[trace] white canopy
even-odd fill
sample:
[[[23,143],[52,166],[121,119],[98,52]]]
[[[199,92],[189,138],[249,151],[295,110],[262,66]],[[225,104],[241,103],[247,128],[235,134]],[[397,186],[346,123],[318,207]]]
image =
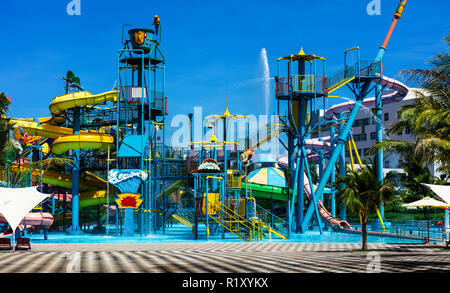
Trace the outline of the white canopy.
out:
[[[422,199],[411,203],[405,204],[404,204],[401,206],[408,207],[450,207],[450,204],[448,204],[444,202],[439,201],[429,197],[425,197]]]
[[[8,222],[12,229],[15,230],[23,219],[31,210],[45,199],[51,195],[41,193],[37,191],[36,187],[20,188],[6,188],[0,187],[0,212]]]
[[[444,201],[449,204],[450,204],[450,186],[448,185],[438,185],[426,184],[424,183],[422,184],[428,187],[439,197]]]

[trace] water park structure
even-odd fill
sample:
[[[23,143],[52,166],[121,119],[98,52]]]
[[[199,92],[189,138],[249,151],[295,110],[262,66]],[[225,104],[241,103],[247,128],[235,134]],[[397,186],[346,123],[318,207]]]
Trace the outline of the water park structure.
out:
[[[275,80],[275,98],[278,104],[276,121],[269,122],[255,139],[247,137],[244,145],[227,139],[229,121],[249,118],[230,113],[227,105],[224,114],[205,117],[214,134],[207,141],[192,141],[188,148],[180,150],[166,145],[166,119],[169,110],[168,99],[165,94],[165,57],[163,49],[160,18],[155,16],[153,28],[131,28],[125,37],[126,24],[122,28],[121,48],[117,52],[117,82],[113,90],[94,94],[84,89],[79,80],[65,78],[65,93],[52,99],[49,104],[50,116],[41,118],[6,118],[14,131],[12,142],[16,152],[11,153],[7,168],[1,170],[1,183],[4,188],[22,188],[37,186],[40,192],[51,195],[24,217],[19,226],[22,236],[37,231],[63,231],[72,236],[86,233],[85,225],[96,224],[89,233],[129,237],[166,234],[174,223],[181,223],[192,239],[230,239],[252,241],[276,238],[280,240],[290,239],[292,233],[303,234],[315,227],[321,235],[324,229],[345,233],[362,233],[346,220],[346,205],[336,206],[334,185],[337,171],[345,175],[345,147],[349,148],[352,170],[356,164],[363,167],[352,133],[352,126],[361,107],[375,107],[377,142],[383,141],[382,117],[384,104],[401,101],[410,92],[406,85],[383,74],[383,57],[390,39],[407,1],[400,1],[389,31],[374,59],[364,60],[360,58],[360,47],[345,50],[343,68],[331,74],[326,74],[326,58],[305,51],[302,47],[299,52],[278,58]],[[274,139],[281,140],[285,134],[287,142],[285,146],[288,155],[273,161],[262,159],[260,168],[249,170],[254,155],[262,145]],[[354,96],[353,100],[326,108],[326,102],[343,88],[350,90]],[[382,205],[377,214],[381,230],[369,232],[373,235],[400,237],[387,231],[387,223]],[[376,164],[378,180],[383,181],[383,152],[378,150]],[[310,134],[329,129],[329,139],[313,139]],[[5,225],[2,238],[15,234]],[[219,142],[214,131],[223,131],[223,140]],[[422,239],[416,235],[403,235],[404,239]],[[318,174],[311,174],[312,166],[317,166]],[[6,224],[9,220],[0,215],[0,222]],[[450,226],[447,212],[444,226]],[[318,183],[313,183],[313,175],[317,175]],[[319,118],[319,110],[326,114]]]

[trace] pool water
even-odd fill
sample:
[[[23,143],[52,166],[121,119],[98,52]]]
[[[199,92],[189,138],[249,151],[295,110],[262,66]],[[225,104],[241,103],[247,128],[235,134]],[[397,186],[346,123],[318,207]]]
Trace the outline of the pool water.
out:
[[[225,239],[222,239],[220,235],[214,236],[210,236],[208,241],[206,237],[205,229],[199,229],[199,239],[195,240],[191,229],[181,224],[166,229],[166,234],[158,233],[160,234],[142,236],[138,235],[130,237],[111,235],[96,235],[86,233],[82,235],[68,235],[62,232],[49,232],[46,241],[42,233],[36,233],[29,235],[32,243],[153,243],[198,242],[242,242],[239,238],[230,233],[225,233]],[[322,236],[319,231],[313,230],[301,234],[291,233],[291,239],[283,240],[272,234],[272,240],[265,239],[260,242],[287,242],[310,243],[361,243],[361,235],[344,233],[329,231],[323,231]],[[368,243],[422,243],[422,240],[417,240],[387,237],[373,236],[368,235]]]

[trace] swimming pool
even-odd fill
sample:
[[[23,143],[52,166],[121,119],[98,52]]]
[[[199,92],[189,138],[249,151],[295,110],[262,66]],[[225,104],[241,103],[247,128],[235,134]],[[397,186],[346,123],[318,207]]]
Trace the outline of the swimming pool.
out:
[[[133,237],[129,237],[110,235],[95,235],[86,233],[82,235],[67,235],[62,232],[49,232],[47,240],[44,240],[43,234],[37,233],[30,235],[31,243],[157,243],[180,242],[241,242],[241,240],[230,233],[226,233],[225,239],[221,239],[221,235],[211,236],[207,240],[203,229],[199,229],[199,239],[195,240],[191,230],[185,226],[180,224],[167,229],[165,234],[146,235],[144,236],[137,235]],[[319,231],[313,230],[301,234],[291,233],[291,237],[287,240],[283,240],[272,234],[272,240],[266,239],[260,242],[289,242],[312,243],[361,243],[361,235],[344,233],[329,231],[323,231],[322,236]],[[418,240],[388,237],[372,236],[368,235],[368,243],[421,243],[422,241]]]

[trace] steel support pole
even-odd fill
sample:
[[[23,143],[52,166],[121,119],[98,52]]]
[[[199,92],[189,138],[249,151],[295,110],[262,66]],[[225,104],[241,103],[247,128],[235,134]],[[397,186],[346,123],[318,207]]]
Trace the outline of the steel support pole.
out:
[[[304,99],[300,98],[298,102],[298,111],[299,119],[297,124],[299,128],[300,132],[300,136],[297,142],[298,146],[297,150],[298,155],[300,158],[299,165],[296,167],[299,168],[297,182],[298,182],[297,187],[297,201],[296,208],[297,206],[296,229],[296,233],[303,233],[306,231],[302,227],[304,204],[304,189],[305,181],[304,183],[305,165],[305,159],[303,155],[301,155],[301,150],[304,146],[305,124],[304,126],[305,118],[305,103]]]
[[[449,228],[450,230],[449,214],[449,210],[447,209],[445,209],[444,214],[444,226],[445,232],[449,232],[450,234],[450,232]],[[449,240],[448,238],[447,240]]]
[[[299,168],[297,183],[297,206],[296,229],[296,233],[304,233],[306,230],[302,226],[303,219],[304,201],[304,189],[305,159],[301,152],[304,146],[305,134],[305,117],[307,109],[306,108],[306,97],[301,95],[296,97],[298,99],[297,103],[298,107],[297,109],[298,113],[298,121],[296,121],[299,132],[299,136],[297,139],[297,153],[300,158],[300,164],[296,167]],[[304,83],[300,80],[304,79],[305,71],[305,60],[298,60],[298,75],[300,86]]]
[[[80,157],[80,149],[76,149],[72,151],[73,153],[73,159],[72,182],[72,225],[69,229],[67,233],[71,235],[78,235],[83,233],[79,225],[79,179]],[[73,134],[77,136],[80,132],[80,108],[73,108]]]
[[[125,208],[124,211],[124,236],[134,236],[134,215],[133,208]]]
[[[346,169],[345,152],[345,148],[346,147],[342,148],[339,154],[339,173],[341,176],[345,176],[346,174]],[[340,219],[342,220],[346,220],[346,207],[344,203],[340,203],[339,209],[340,213]],[[339,119],[343,119],[343,113],[339,113],[338,117]],[[344,125],[342,123],[340,127],[340,132],[344,131],[343,130]],[[341,187],[345,187],[344,184],[341,184]]]
[[[383,117],[382,104],[382,86],[377,83],[375,90],[375,96],[376,126],[376,142],[380,144],[383,140],[383,130],[382,121]],[[383,149],[379,148],[376,154],[376,171],[378,182],[383,185],[383,169],[384,165],[383,156]],[[382,203],[380,207],[380,214],[384,222],[384,204]]]
[[[331,170],[330,181],[331,190],[330,191],[330,198],[331,214],[333,218],[336,217],[335,197],[335,190],[334,186],[335,180],[335,170],[334,165]],[[334,140],[335,130],[333,125],[331,128],[330,126],[330,153],[333,153],[334,149],[334,144],[335,144]],[[328,163],[329,165],[329,160]]]

